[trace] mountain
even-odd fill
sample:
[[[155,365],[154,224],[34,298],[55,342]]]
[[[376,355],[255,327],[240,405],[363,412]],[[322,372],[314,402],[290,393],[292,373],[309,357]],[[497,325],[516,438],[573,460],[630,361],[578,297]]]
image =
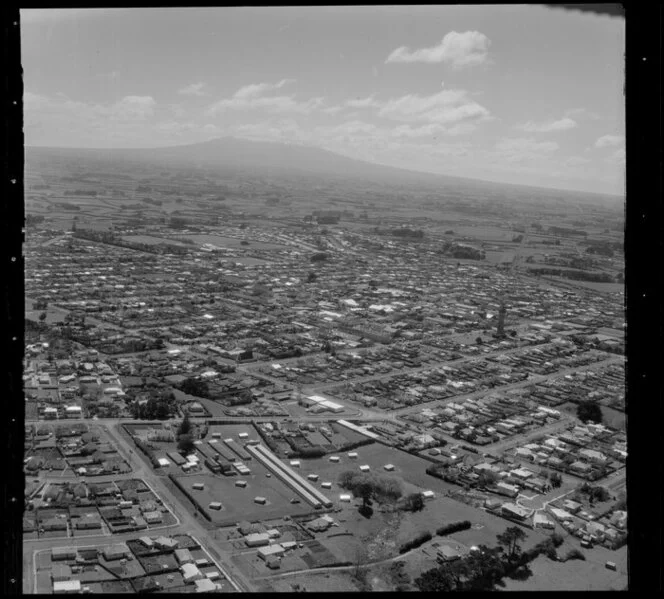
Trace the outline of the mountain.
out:
[[[432,190],[454,192],[490,191],[492,195],[509,197],[522,196],[557,198],[564,201],[621,205],[623,199],[613,196],[576,191],[548,189],[413,171],[375,164],[347,157],[319,148],[279,142],[253,141],[229,137],[225,137],[195,144],[145,149],[94,149],[26,147],[26,165],[28,169],[33,160],[48,159],[74,159],[82,164],[107,161],[119,163],[147,163],[156,165],[184,167],[198,167],[254,173],[258,176],[285,173],[308,175],[323,175],[345,179],[361,179],[397,186],[410,186],[417,185]]]
[[[26,148],[26,161],[54,156],[95,160],[110,160],[122,162],[142,162],[187,167],[200,167],[262,172],[263,173],[290,171],[313,174],[395,181],[399,180],[404,183],[419,183],[439,184],[446,179],[463,181],[462,179],[412,171],[374,164],[350,158],[320,148],[279,142],[255,141],[226,137],[199,143],[167,147],[143,149],[88,149],[32,147]]]

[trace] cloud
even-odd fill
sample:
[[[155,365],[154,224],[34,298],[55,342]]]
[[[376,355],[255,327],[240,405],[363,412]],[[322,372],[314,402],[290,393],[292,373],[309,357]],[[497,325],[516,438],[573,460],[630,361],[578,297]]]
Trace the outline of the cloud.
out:
[[[624,145],[625,136],[619,135],[604,135],[596,140],[594,147],[598,148],[613,147],[618,147]]]
[[[284,79],[274,84],[266,83],[252,84],[242,87],[235,92],[232,97],[219,100],[208,107],[205,112],[205,116],[213,116],[231,110],[248,110],[263,109],[272,113],[285,113],[310,114],[315,110],[324,108],[325,102],[322,97],[311,98],[305,101],[297,101],[293,95],[287,96],[283,95],[271,96],[263,95],[267,92],[277,90],[290,83],[295,81],[291,79]]]
[[[576,108],[565,111],[564,116],[574,118],[587,118],[593,120],[598,120],[602,117],[597,113],[589,110],[585,108]]]
[[[373,95],[365,98],[359,98],[348,100],[344,103],[346,107],[355,108],[373,108],[380,107],[381,103],[374,100]]]
[[[274,84],[266,83],[251,84],[243,87],[236,91],[233,97],[240,99],[246,99],[258,97],[266,92],[276,90],[281,88],[285,85],[296,82],[292,79],[283,79]]]
[[[138,96],[130,95],[123,98],[111,107],[110,116],[124,120],[140,119],[139,120],[150,118],[154,115],[154,109],[156,105],[156,101],[150,96]]]
[[[410,94],[397,98],[391,99],[384,103],[377,114],[385,118],[407,122],[423,122],[443,124],[452,124],[464,121],[476,121],[487,120],[492,117],[487,109],[468,97],[468,93],[464,90],[458,89],[452,89],[441,91],[428,96],[423,96],[416,94]]]
[[[169,126],[175,132],[175,124],[159,129],[156,125],[163,121],[178,121],[171,106],[158,104],[152,96],[128,95],[109,103],[89,103],[71,99],[64,95],[46,96],[26,90],[24,97],[25,134],[27,145],[40,145],[86,147],[120,147],[162,145],[172,140],[166,134]],[[186,124],[180,124],[181,130]]]
[[[606,161],[612,164],[624,165],[626,160],[626,153],[625,148],[620,148],[615,151],[608,157],[607,157]]]
[[[431,63],[449,63],[452,67],[457,69],[479,65],[487,62],[490,40],[483,34],[476,31],[469,31],[462,33],[452,31],[445,35],[438,45],[428,48],[423,48],[411,51],[408,47],[403,46],[396,49],[387,57],[385,63],[412,63],[416,62]]]
[[[184,95],[197,96],[201,96],[205,95],[203,88],[205,85],[205,83],[200,82],[196,83],[192,83],[178,90],[178,94]]]
[[[570,129],[577,127],[577,122],[567,116],[563,118],[555,121],[550,121],[542,123],[535,123],[531,121],[517,127],[519,129],[527,132],[536,133],[545,133],[569,130]]]

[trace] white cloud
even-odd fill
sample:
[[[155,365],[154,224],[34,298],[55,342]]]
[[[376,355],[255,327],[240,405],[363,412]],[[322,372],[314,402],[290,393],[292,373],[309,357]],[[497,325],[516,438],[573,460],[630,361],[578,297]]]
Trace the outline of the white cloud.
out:
[[[595,112],[589,110],[585,108],[576,108],[565,111],[564,116],[574,118],[587,118],[593,120],[598,120],[601,118],[600,115]]]
[[[130,95],[123,98],[111,107],[111,116],[117,118],[125,120],[139,119],[140,120],[149,118],[154,115],[154,109],[156,105],[156,101],[150,96],[138,96]]]
[[[625,148],[620,148],[615,151],[606,159],[609,163],[613,164],[624,165],[626,160],[626,153]]]
[[[262,95],[266,92],[273,91],[295,81],[291,79],[284,79],[274,84],[267,83],[251,84],[237,90],[232,97],[219,100],[207,108],[205,112],[205,116],[211,116],[231,110],[248,110],[263,109],[272,113],[289,113],[310,114],[315,110],[324,108],[325,103],[323,97],[316,97],[303,101],[297,101],[293,95],[287,96],[282,95],[272,96]]]
[[[624,136],[620,135],[604,135],[596,140],[594,147],[598,148],[611,147],[618,147],[624,145]]]
[[[550,121],[542,123],[535,123],[531,121],[517,127],[519,129],[527,132],[536,133],[547,133],[568,130],[577,127],[577,122],[567,116],[563,118],[555,121]]]
[[[205,83],[201,82],[197,83],[193,83],[186,86],[178,90],[178,94],[184,95],[197,96],[201,96],[206,95],[202,88],[205,87]]]
[[[344,103],[346,107],[355,108],[373,108],[380,107],[381,103],[374,100],[373,95],[365,98],[359,98],[348,100]]]
[[[434,63],[448,63],[455,68],[461,68],[479,65],[487,61],[490,41],[484,34],[476,31],[467,31],[463,33],[452,31],[445,35],[438,45],[428,48],[423,48],[411,51],[408,47],[403,46],[396,49],[386,59],[385,63],[411,63],[415,62]]]
[[[464,121],[473,121],[488,120],[491,116],[487,109],[468,97],[466,90],[455,89],[441,91],[428,96],[421,96],[417,94],[410,94],[397,98],[391,99],[384,103],[378,113],[379,116],[395,120],[444,124],[452,124]]]
[[[258,97],[269,91],[273,91],[281,88],[285,85],[296,82],[292,79],[283,79],[274,84],[268,83],[251,84],[243,87],[236,91],[233,97],[240,99],[246,99]]]

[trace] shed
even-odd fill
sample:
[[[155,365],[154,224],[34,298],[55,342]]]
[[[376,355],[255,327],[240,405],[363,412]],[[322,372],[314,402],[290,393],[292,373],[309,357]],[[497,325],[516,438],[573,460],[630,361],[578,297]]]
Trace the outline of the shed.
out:
[[[258,547],[268,545],[270,540],[270,535],[267,533],[253,533],[246,536],[244,540],[247,546],[252,547]]]
[[[72,594],[81,592],[81,584],[80,580],[66,580],[64,581],[57,581],[53,583],[53,594]]]
[[[283,555],[285,551],[283,547],[279,544],[275,544],[262,547],[258,548],[258,555],[261,559],[265,560],[269,557],[275,557]]]
[[[131,554],[126,544],[116,544],[114,545],[107,546],[102,549],[102,553],[104,557],[107,561],[111,561],[124,558]]]
[[[76,548],[70,547],[56,547],[51,550],[51,558],[53,561],[60,560],[66,560],[75,559],[77,554]]]
[[[195,589],[197,593],[204,592],[213,592],[218,590],[218,585],[210,579],[206,577],[202,579],[196,580],[194,581],[195,585]]]
[[[205,578],[197,566],[192,563],[185,563],[180,567],[182,574],[183,578],[185,582],[192,582]]]
[[[194,561],[190,551],[186,548],[180,548],[175,550],[174,554],[176,559],[180,565],[188,563],[192,563]]]

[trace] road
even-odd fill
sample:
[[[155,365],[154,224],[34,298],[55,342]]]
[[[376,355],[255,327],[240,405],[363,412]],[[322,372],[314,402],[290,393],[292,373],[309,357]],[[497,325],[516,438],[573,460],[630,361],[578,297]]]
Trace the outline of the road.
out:
[[[211,531],[204,528],[189,508],[182,505],[178,497],[166,486],[164,477],[156,475],[147,464],[134,451],[128,439],[118,431],[118,427],[125,422],[116,420],[96,420],[91,422],[104,428],[122,456],[132,466],[132,472],[125,477],[143,479],[149,484],[178,519],[180,523],[168,528],[169,534],[190,534],[199,539],[215,558],[227,579],[243,591],[250,592],[254,590],[253,584],[230,563],[231,553],[216,546]],[[62,546],[104,545],[137,537],[137,532],[128,533],[114,534],[111,538],[107,535],[88,536],[63,539],[28,540],[24,542],[24,588],[26,595],[34,592],[32,579],[34,551]],[[116,480],[121,477],[115,476],[109,479]]]
[[[581,370],[592,370],[596,368],[605,367],[613,363],[624,363],[624,358],[619,356],[607,356],[607,358],[595,363],[583,366],[574,366],[556,371],[552,373],[543,375],[535,375],[531,376],[526,380],[496,387],[490,390],[482,390],[460,395],[456,395],[451,397],[440,400],[436,400],[418,405],[394,410],[393,413],[400,415],[420,411],[424,408],[436,407],[453,401],[455,402],[480,397],[487,394],[525,387],[542,382],[549,379],[556,378]]]

